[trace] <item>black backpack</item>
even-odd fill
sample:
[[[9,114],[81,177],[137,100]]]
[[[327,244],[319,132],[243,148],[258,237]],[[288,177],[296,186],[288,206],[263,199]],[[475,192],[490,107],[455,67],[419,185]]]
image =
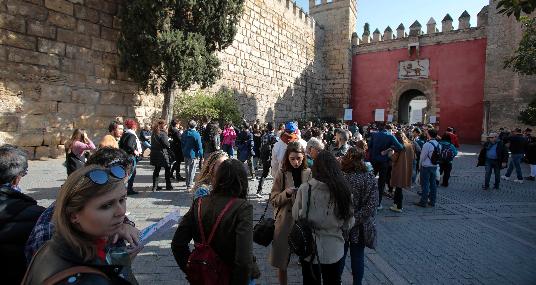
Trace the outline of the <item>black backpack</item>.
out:
[[[312,225],[308,220],[308,216],[310,207],[311,191],[311,186],[309,183],[306,216],[307,217],[296,220],[289,234],[288,239],[289,246],[291,252],[295,254],[302,259],[311,256],[316,253],[316,246],[313,234]]]
[[[428,142],[434,147],[434,149],[430,158],[430,160],[433,165],[437,165],[440,163],[441,159],[441,149],[440,151],[439,143],[436,144],[438,145],[434,145],[432,142]]]

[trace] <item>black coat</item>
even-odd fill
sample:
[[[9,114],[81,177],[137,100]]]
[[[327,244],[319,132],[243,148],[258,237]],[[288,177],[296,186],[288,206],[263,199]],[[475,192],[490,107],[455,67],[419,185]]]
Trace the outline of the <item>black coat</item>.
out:
[[[171,151],[170,145],[168,137],[166,133],[162,131],[158,134],[153,133],[151,139],[151,143],[150,164],[154,166],[165,167],[170,166],[170,162],[173,160],[170,153]]]
[[[0,274],[2,284],[20,284],[26,269],[26,261],[24,253],[24,248],[27,240],[37,220],[45,208],[38,206],[36,202],[33,198],[4,186],[0,188]]]
[[[502,163],[507,163],[508,161],[509,156],[508,149],[507,149],[502,141],[498,141],[497,144],[497,150],[496,148],[498,160]],[[490,142],[486,142],[483,146],[479,154],[477,166],[485,166],[487,147],[491,144]]]
[[[137,150],[137,145],[136,136],[130,133],[126,132],[124,132],[118,143],[120,149],[124,150],[128,154],[132,156],[135,155],[135,151]]]
[[[184,158],[182,153],[182,149],[181,134],[178,128],[174,127],[173,127],[169,129],[169,137],[170,137],[172,141],[170,145],[171,149],[175,156],[175,161],[180,162],[184,161]]]
[[[70,276],[55,284],[103,285],[126,285],[130,283],[118,275],[124,266],[118,265],[107,265],[102,262],[95,260],[96,261],[83,262],[82,259],[76,251],[71,249],[59,236],[55,235],[52,240],[48,241],[37,253],[33,259],[29,269],[26,281],[23,285],[35,285],[42,284],[47,279],[51,277],[56,273],[60,272],[75,266],[87,266],[100,271],[105,274],[108,278],[94,273],[81,273]],[[68,282],[68,278],[75,278],[76,283]]]

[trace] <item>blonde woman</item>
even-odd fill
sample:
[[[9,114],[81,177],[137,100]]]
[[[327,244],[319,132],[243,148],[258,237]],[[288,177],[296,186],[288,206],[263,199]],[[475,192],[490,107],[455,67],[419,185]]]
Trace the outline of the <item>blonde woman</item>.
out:
[[[122,166],[116,165],[106,168],[95,165],[90,165],[73,172],[67,179],[59,191],[53,216],[53,221],[56,231],[52,239],[41,248],[33,258],[22,284],[26,285],[43,284],[66,284],[74,281],[78,284],[131,284],[121,276],[123,266],[130,262],[129,254],[136,254],[126,248],[113,248],[114,255],[110,255],[110,249],[107,245],[114,242],[125,220],[127,190],[125,186],[127,179],[127,173]],[[122,257],[122,262],[118,262],[118,257]],[[135,253],[141,248],[136,248]]]
[[[221,163],[229,158],[228,154],[223,151],[219,150],[211,153],[206,159],[204,163],[201,171],[192,189],[192,193],[194,193],[194,199],[201,197],[207,196],[211,191],[212,180],[215,176],[218,169]]]

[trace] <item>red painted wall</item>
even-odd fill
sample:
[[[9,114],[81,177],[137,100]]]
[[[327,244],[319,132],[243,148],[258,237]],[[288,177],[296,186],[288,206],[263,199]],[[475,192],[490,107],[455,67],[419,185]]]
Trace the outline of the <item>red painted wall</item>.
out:
[[[421,47],[419,59],[430,59],[430,79],[436,81],[435,89],[439,110],[438,117],[441,134],[449,126],[456,128],[461,142],[468,143],[474,143],[479,142],[482,129],[484,88],[486,53],[486,39],[474,40]],[[389,101],[392,97],[392,89],[398,78],[398,69],[399,61],[411,60],[416,58],[410,57],[407,49],[396,50],[354,55],[352,63],[352,97],[353,119],[362,125],[374,121],[374,110],[385,108],[387,117],[390,108]]]

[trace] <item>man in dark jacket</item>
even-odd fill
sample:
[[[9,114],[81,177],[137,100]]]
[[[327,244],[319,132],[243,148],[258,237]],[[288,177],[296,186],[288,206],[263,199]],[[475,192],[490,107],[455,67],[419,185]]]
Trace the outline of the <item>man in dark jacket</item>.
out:
[[[24,150],[10,145],[5,145],[0,147],[0,257],[0,274],[3,284],[20,284],[26,270],[26,261],[24,253],[25,244],[38,218],[45,209],[37,204],[34,199],[22,193],[18,185],[22,177],[26,175],[28,167],[27,159],[27,155]]]
[[[525,135],[527,139],[527,150],[525,156],[526,160],[530,167],[530,174],[526,179],[530,181],[535,181],[536,179],[536,137],[532,136],[532,129],[528,128],[525,131]]]
[[[385,184],[389,182],[388,175],[390,174],[389,170],[390,162],[390,158],[387,154],[388,150],[392,149],[395,151],[399,151],[403,149],[403,145],[398,142],[398,141],[391,132],[392,127],[387,127],[387,130],[384,126],[380,125],[379,131],[373,134],[369,146],[371,159],[374,170],[375,173],[379,173],[378,185],[379,197],[379,203],[378,208],[382,209],[381,203],[382,197],[384,193]]]
[[[136,174],[136,166],[142,153],[141,141],[138,138],[136,133],[138,126],[136,122],[132,119],[127,119],[124,123],[125,130],[118,144],[120,149],[124,150],[129,156],[133,164],[131,175],[129,178],[127,188],[127,195],[134,195],[139,193],[133,189],[133,185]]]
[[[499,189],[500,179],[500,169],[505,168],[508,161],[508,151],[503,142],[497,138],[500,136],[496,133],[491,133],[487,136],[488,140],[484,145],[479,154],[477,166],[485,166],[486,173],[485,174],[485,182],[483,186],[482,185],[483,190],[488,190],[492,171],[494,172],[495,178],[494,185],[494,189]]]
[[[523,183],[523,178],[521,166],[521,162],[524,156],[526,150],[527,144],[527,139],[523,136],[521,128],[516,128],[511,136],[507,138],[505,142],[509,149],[511,153],[511,160],[508,166],[507,172],[502,178],[506,180],[510,180],[510,177],[515,167],[517,176],[517,180],[514,180],[514,182]]]
[[[182,150],[184,158],[186,171],[186,186],[188,190],[193,185],[196,171],[199,159],[203,157],[203,149],[202,144],[201,137],[198,131],[196,131],[197,123],[193,120],[189,122],[189,129],[182,134],[181,138],[182,146]]]

